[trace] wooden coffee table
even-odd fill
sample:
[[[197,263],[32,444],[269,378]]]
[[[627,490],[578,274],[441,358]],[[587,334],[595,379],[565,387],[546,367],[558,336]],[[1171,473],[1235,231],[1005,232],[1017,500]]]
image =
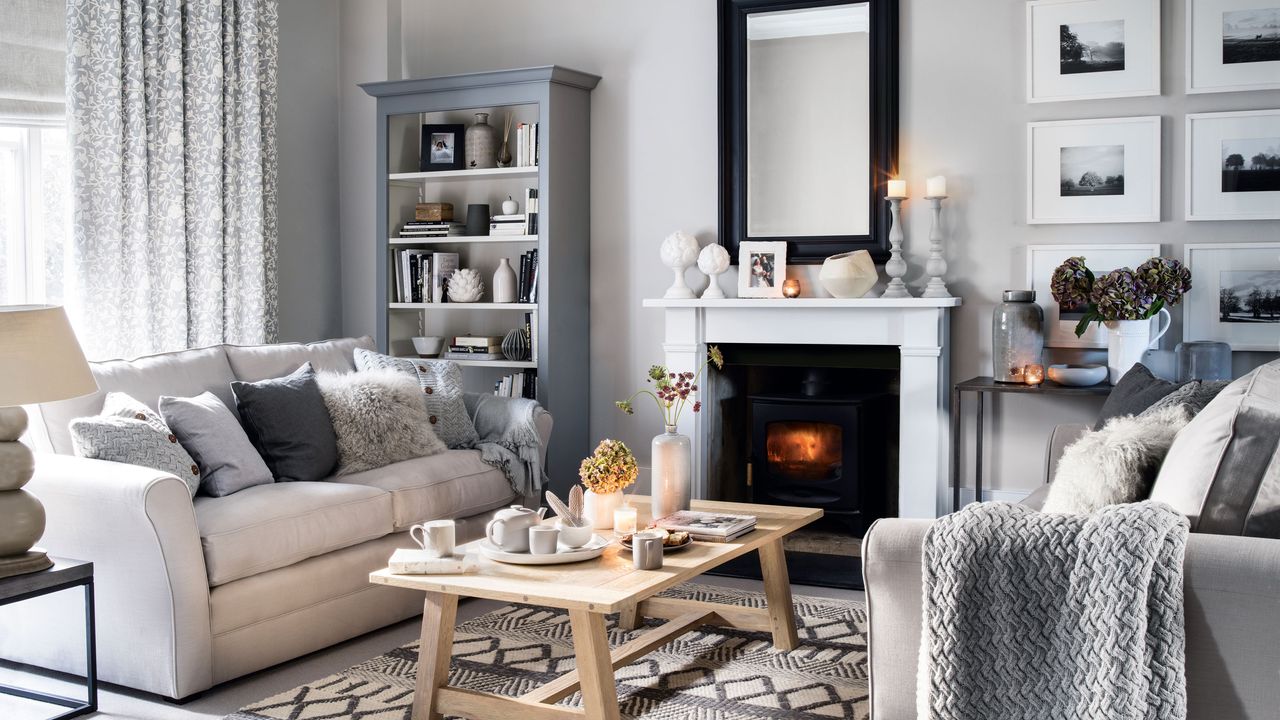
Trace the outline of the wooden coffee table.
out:
[[[506,717],[512,720],[615,720],[620,716],[613,672],[677,637],[704,624],[771,632],[776,649],[793,650],[798,642],[791,592],[782,543],[787,534],[822,517],[822,510],[813,509],[701,501],[692,502],[693,510],[756,515],[756,530],[730,543],[696,543],[688,549],[666,555],[663,569],[642,572],[633,568],[630,555],[615,544],[596,560],[564,565],[520,566],[482,559],[478,574],[438,576],[397,576],[384,569],[370,574],[371,583],[418,590],[426,593],[413,713],[414,720],[436,720],[448,714],[481,720]],[[459,597],[472,597],[566,609],[570,618],[577,669],[516,699],[447,685],[457,607]],[[753,549],[760,553],[767,608],[751,608],[681,599],[654,597],[657,593],[694,578]],[[620,612],[620,625],[635,630],[645,617],[664,618],[667,622],[610,651],[604,616]],[[554,704],[581,689],[584,707],[567,707]],[[648,498],[636,497],[641,526],[647,523]]]

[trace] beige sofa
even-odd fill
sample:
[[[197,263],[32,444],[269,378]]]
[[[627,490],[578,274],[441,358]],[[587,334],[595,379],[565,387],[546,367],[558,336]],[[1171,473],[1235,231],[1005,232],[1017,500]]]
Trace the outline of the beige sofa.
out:
[[[1280,713],[1280,540],[1194,533],[1188,539],[1184,570],[1188,720],[1276,720]],[[916,692],[922,613],[922,548],[930,520],[880,519],[869,529],[863,545],[864,577],[869,617],[869,669],[871,720],[913,720],[917,717]],[[1075,424],[1056,427],[1046,453],[1046,478],[1050,477],[1064,447],[1088,429]],[[1047,484],[1023,502],[1036,508],[1042,505]]]
[[[353,370],[353,349],[374,347],[368,337],[303,345],[221,346],[92,365],[101,393],[33,410],[29,439],[39,450],[36,476],[28,487],[48,509],[47,530],[40,544],[54,554],[95,562],[100,679],[179,700],[231,679],[420,614],[420,594],[367,583],[368,572],[384,566],[393,549],[411,545],[405,529],[416,523],[441,517],[459,520],[459,542],[479,537],[491,511],[526,499],[516,497],[502,472],[482,462],[476,450],[454,450],[324,482],[287,482],[253,487],[225,497],[190,496],[182,480],[144,467],[72,457],[67,421],[99,412],[106,391],[123,391],[154,407],[160,395],[192,396],[210,390],[234,408],[229,385],[232,380],[254,381],[284,375],[308,360],[319,370]],[[61,593],[0,609],[0,658],[76,673],[84,672],[77,594]],[[551,429],[551,417],[544,412],[536,419],[544,453]]]

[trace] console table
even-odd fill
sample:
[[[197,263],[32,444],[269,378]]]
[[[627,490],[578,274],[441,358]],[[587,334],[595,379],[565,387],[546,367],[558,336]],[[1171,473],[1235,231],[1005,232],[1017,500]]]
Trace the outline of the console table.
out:
[[[998,382],[990,376],[979,376],[953,384],[950,415],[952,460],[951,465],[951,482],[953,494],[953,511],[960,509],[961,473],[961,450],[963,437],[962,408],[963,393],[970,392],[976,394],[975,483],[975,499],[980,500],[982,491],[984,428],[983,422],[984,398],[987,393],[1032,396],[1085,396],[1104,397],[1109,395],[1113,389],[1111,385],[1104,381],[1096,385],[1083,387],[1062,385],[1047,379],[1040,385]]]
[[[0,684],[0,693],[66,708],[65,712],[53,716],[47,720],[65,720],[97,711],[96,641],[94,608],[93,563],[55,557],[53,566],[44,570],[0,579],[0,606],[6,605],[77,587],[84,587],[86,646],[86,699],[82,700],[28,690],[23,688]]]

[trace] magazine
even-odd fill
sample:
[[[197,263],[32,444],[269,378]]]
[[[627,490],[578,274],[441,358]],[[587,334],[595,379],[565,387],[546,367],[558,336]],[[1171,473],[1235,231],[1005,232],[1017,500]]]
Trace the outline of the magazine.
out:
[[[656,525],[669,531],[687,532],[694,536],[705,536],[713,538],[727,538],[738,535],[753,528],[756,523],[756,516],[721,513],[682,510],[657,520]]]

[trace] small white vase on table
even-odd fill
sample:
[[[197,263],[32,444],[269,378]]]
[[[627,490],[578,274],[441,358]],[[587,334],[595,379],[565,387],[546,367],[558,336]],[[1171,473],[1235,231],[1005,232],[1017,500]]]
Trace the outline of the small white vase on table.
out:
[[[586,488],[584,503],[584,513],[591,526],[597,529],[608,529],[614,527],[614,512],[623,502],[623,490],[632,485],[638,476],[638,465],[632,452],[623,442],[606,438],[598,445],[593,454],[582,461],[579,473],[582,483]]]

